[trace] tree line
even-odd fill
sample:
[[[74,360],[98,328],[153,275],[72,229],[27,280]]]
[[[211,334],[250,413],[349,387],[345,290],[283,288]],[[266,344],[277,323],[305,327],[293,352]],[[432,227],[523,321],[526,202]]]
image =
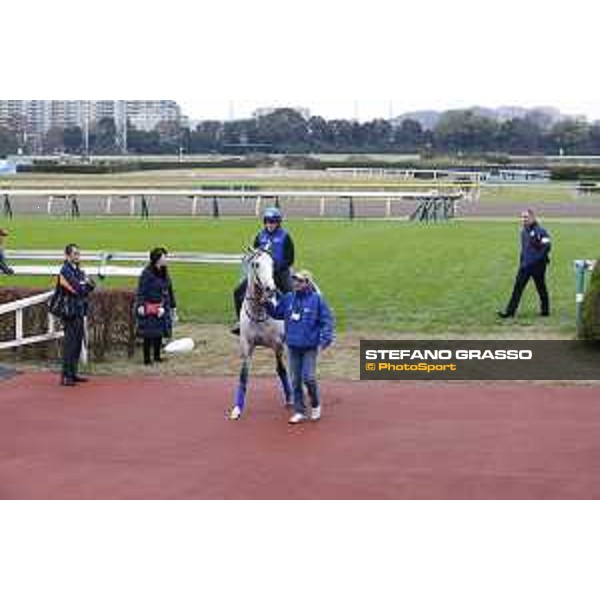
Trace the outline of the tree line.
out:
[[[182,128],[171,122],[160,123],[153,131],[140,131],[129,125],[127,133],[127,151],[134,154],[172,154],[181,152],[186,154],[267,152],[288,153],[418,153],[422,155],[499,153],[531,155],[536,154],[600,154],[600,122],[589,123],[585,120],[569,118],[553,123],[542,113],[531,113],[526,116],[500,121],[471,110],[456,110],[443,113],[433,128],[427,130],[415,119],[394,120],[376,119],[364,123],[342,119],[327,120],[319,116],[307,118],[295,110],[283,108],[258,118],[227,121],[202,121],[193,128]],[[115,154],[121,151],[117,143],[115,123],[107,117],[95,124],[86,137],[80,127],[49,130],[41,142],[45,153],[59,152],[81,154],[87,150],[93,154]],[[0,129],[0,156],[15,153],[22,144],[20,133],[5,126]]]

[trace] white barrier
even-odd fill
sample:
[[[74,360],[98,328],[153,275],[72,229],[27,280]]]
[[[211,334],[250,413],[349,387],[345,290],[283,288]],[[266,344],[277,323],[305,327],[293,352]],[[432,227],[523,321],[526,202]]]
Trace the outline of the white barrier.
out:
[[[93,266],[85,267],[86,274],[102,277],[130,277],[135,278],[140,276],[142,271],[141,267],[94,266]],[[54,276],[59,274],[62,267],[61,265],[52,266],[34,265],[27,265],[21,266],[17,265],[11,267],[15,275],[44,276]]]
[[[197,264],[239,264],[243,258],[243,254],[205,253],[197,253],[175,252],[168,255],[170,263]],[[104,264],[108,262],[137,262],[144,263],[148,261],[148,252],[128,252],[82,251],[81,258],[83,262],[100,262]],[[6,250],[5,255],[8,260],[21,260],[34,261],[38,260],[59,262],[64,260],[64,252],[60,250]],[[85,267],[86,272],[90,271],[90,267]],[[103,267],[107,269],[116,267]]]
[[[416,181],[410,182],[411,190],[332,189],[312,190],[303,189],[259,190],[217,189],[213,190],[197,189],[168,189],[164,188],[128,189],[0,189],[6,198],[46,198],[48,202],[48,214],[52,213],[52,204],[57,198],[64,199],[63,212],[75,218],[80,216],[79,199],[94,197],[104,198],[104,208],[96,207],[94,214],[112,215],[114,211],[114,200],[123,198],[128,205],[127,213],[131,216],[136,215],[136,197],[141,199],[141,217],[149,218],[151,204],[163,198],[168,197],[186,198],[190,203],[186,213],[197,217],[199,209],[198,203],[200,199],[212,200],[211,215],[216,218],[221,216],[221,202],[230,199],[246,200],[254,202],[254,213],[258,216],[265,201],[274,202],[277,206],[279,201],[311,199],[319,203],[317,208],[319,217],[325,217],[327,201],[343,201],[352,206],[354,201],[365,200],[383,200],[387,202],[384,216],[391,216],[391,211],[386,208],[394,201],[411,201],[422,203],[438,199],[445,199],[456,201],[466,198],[476,200],[479,192],[479,183],[449,182],[434,180]],[[164,214],[181,215],[181,212],[167,210]],[[348,209],[348,216],[354,219],[354,210]],[[163,211],[170,203],[162,204]]]
[[[273,190],[239,190],[223,189],[219,190],[147,189],[116,190],[112,189],[70,189],[66,190],[36,189],[1,189],[1,193],[16,197],[51,197],[56,196],[69,197],[90,196],[99,197],[122,197],[126,198],[146,196],[154,197],[165,196],[178,196],[190,198],[238,198],[339,198],[376,198],[417,199],[439,195],[438,190],[418,191],[401,191],[391,190],[387,191],[367,190],[317,190],[295,189]],[[415,182],[414,187],[424,187],[431,188],[434,184],[430,181]],[[460,188],[460,184],[456,183],[448,187]],[[445,197],[451,193],[444,193]],[[457,196],[462,195],[457,192]]]
[[[8,341],[0,342],[0,350],[5,350],[62,338],[64,336],[63,332],[56,329],[56,323],[54,317],[48,313],[48,323],[47,332],[40,335],[25,337],[23,327],[23,313],[25,309],[42,304],[46,304],[54,291],[50,291],[44,293],[8,303],[0,306],[0,316],[14,312],[15,314],[15,326],[14,339]]]
[[[23,309],[47,302],[53,291],[44,293],[0,306],[0,315],[16,312],[14,339],[6,342],[0,342],[0,350],[4,350],[51,340],[63,338],[63,332],[56,329],[55,319],[48,313],[48,329],[46,333],[37,336],[23,337]],[[147,252],[120,252],[88,251],[82,253],[82,261],[100,262],[100,265],[85,265],[85,274],[103,277],[125,277],[136,278],[141,275],[144,266],[119,266],[107,265],[107,261],[145,263],[148,259]],[[62,268],[61,262],[64,258],[64,252],[60,250],[12,250],[6,252],[6,258],[12,261],[18,260],[33,261],[56,261],[56,265],[11,265],[15,275],[44,276],[57,276]],[[240,264],[243,254],[203,253],[184,253],[169,254],[170,262],[186,264]],[[87,349],[84,343],[82,362],[87,363]]]

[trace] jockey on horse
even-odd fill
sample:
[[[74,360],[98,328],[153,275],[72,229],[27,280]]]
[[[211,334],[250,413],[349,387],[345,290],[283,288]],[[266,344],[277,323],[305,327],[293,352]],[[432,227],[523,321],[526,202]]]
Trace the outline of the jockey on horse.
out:
[[[283,293],[291,292],[292,287],[290,270],[294,262],[295,254],[293,241],[288,231],[282,227],[283,215],[277,207],[266,208],[263,214],[263,228],[256,236],[253,244],[253,248],[266,250],[272,255],[274,264],[274,280],[279,291]],[[239,316],[246,292],[247,280],[245,276],[233,293],[237,319],[237,323],[231,330],[232,334],[240,335]]]

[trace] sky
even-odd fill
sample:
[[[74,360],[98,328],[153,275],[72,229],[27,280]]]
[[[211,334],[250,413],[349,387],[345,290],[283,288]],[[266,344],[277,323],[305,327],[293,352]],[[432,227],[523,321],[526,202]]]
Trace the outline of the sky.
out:
[[[528,0],[495,2],[464,0],[434,2],[430,0],[347,2],[335,0],[305,0],[298,2],[267,0],[184,2],[109,0],[94,5],[68,0],[21,1],[2,6],[2,68],[0,72],[0,97],[7,99],[172,99],[178,101],[191,119],[247,118],[259,106],[300,106],[328,118],[384,118],[414,110],[442,110],[471,106],[554,106],[569,114],[584,114],[591,120],[600,119],[600,95],[597,83],[597,21],[600,11],[591,1],[576,0],[539,3]]]

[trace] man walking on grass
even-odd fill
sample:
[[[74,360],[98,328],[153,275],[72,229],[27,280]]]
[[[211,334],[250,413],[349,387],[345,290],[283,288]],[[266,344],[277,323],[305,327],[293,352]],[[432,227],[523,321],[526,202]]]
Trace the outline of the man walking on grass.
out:
[[[545,277],[547,264],[549,263],[549,255],[551,248],[551,242],[549,234],[538,222],[533,210],[529,209],[521,214],[523,225],[521,233],[521,248],[519,268],[516,277],[511,298],[505,310],[497,313],[499,317],[504,319],[514,317],[516,312],[523,292],[530,278],[533,278],[540,300],[540,315],[546,317],[550,314],[549,300]]]

